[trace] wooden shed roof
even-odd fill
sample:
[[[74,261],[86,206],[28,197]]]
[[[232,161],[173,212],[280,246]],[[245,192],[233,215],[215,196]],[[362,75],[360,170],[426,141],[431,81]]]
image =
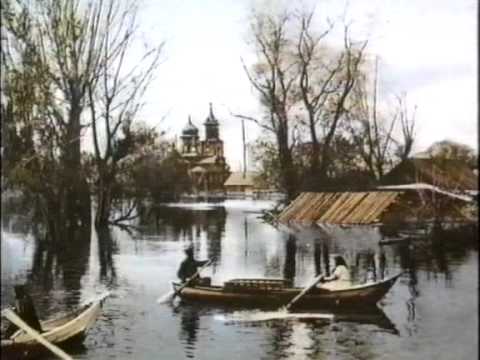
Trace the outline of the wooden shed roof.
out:
[[[326,192],[318,193],[308,192],[302,193],[286,208],[282,212],[279,216],[279,221],[283,223],[295,222],[307,225],[328,223],[333,224],[369,224],[378,222],[381,215],[403,192],[399,191],[373,191],[371,192]]]

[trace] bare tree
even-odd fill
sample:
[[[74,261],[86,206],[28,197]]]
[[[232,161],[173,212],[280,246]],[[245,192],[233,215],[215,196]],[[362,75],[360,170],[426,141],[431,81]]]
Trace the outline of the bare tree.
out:
[[[353,91],[354,95],[353,105],[349,112],[349,128],[354,142],[357,146],[359,153],[372,177],[378,180],[382,178],[388,169],[392,167],[394,163],[408,158],[414,142],[415,128],[415,112],[409,113],[404,95],[396,97],[397,105],[389,116],[379,110],[378,101],[378,59],[376,59],[373,83],[373,89],[370,93],[367,84],[367,77],[363,76]],[[395,135],[398,130],[398,123],[400,123],[400,139]]]
[[[104,40],[102,48],[102,56],[95,78],[87,85],[94,148],[96,173],[94,191],[96,196],[97,208],[95,220],[96,225],[107,225],[110,221],[112,205],[114,198],[113,190],[119,170],[118,163],[132,151],[140,137],[132,130],[131,125],[137,116],[142,104],[141,99],[152,79],[154,72],[158,65],[163,44],[147,49],[139,61],[132,67],[128,68],[125,60],[132,52],[132,45],[136,31],[136,20],[137,8],[135,3],[130,4],[111,0],[106,3],[105,16],[100,31]],[[134,202],[122,217],[111,221],[116,222],[129,219],[135,205]]]
[[[312,146],[310,162],[310,173],[325,179],[330,160],[331,145],[335,135],[338,125],[346,110],[346,104],[360,72],[360,67],[367,42],[354,43],[350,38],[348,25],[344,26],[343,48],[340,52],[322,45],[323,41],[333,28],[333,23],[330,22],[326,30],[317,35],[312,29],[313,11],[301,13],[298,17],[300,25],[300,31],[298,36],[296,56],[298,60],[299,71],[298,86],[301,95],[301,99],[307,115],[307,125],[310,135]],[[322,125],[324,137],[320,139],[318,125]]]
[[[55,238],[60,238],[59,229],[69,224],[90,223],[90,201],[89,190],[81,160],[81,140],[83,129],[90,124],[84,120],[83,112],[87,103],[87,89],[96,82],[107,59],[104,49],[108,42],[107,33],[104,28],[112,25],[106,21],[114,4],[112,0],[89,2],[81,0],[35,0],[31,1],[13,0],[7,2],[7,38],[10,42],[11,66],[16,67],[15,59],[28,53],[29,57],[32,61],[30,69],[35,75],[30,84],[33,90],[34,115],[36,119],[34,140],[36,141],[37,157],[43,155],[50,167],[59,169],[55,174],[48,173],[53,191],[44,199],[50,231]],[[25,74],[26,68],[17,68],[18,72]]]
[[[411,153],[414,144],[415,138],[416,114],[416,106],[414,107],[413,112],[410,112],[406,101],[406,94],[404,93],[401,95],[397,96],[397,113],[400,120],[401,128],[401,140],[394,140],[397,146],[396,150],[396,154],[398,158],[402,161],[407,159]]]
[[[259,126],[273,134],[277,144],[280,169],[280,182],[289,199],[295,196],[297,189],[297,177],[292,158],[292,150],[294,141],[296,124],[291,112],[295,102],[295,82],[298,76],[292,49],[292,43],[287,35],[287,29],[291,15],[285,12],[279,15],[255,13],[251,25],[251,31],[253,39],[253,45],[257,54],[258,61],[251,71],[244,63],[244,69],[250,82],[259,95],[261,103],[267,112],[263,120],[237,114],[234,116],[256,122]]]
[[[296,167],[293,154],[304,151],[297,146],[306,129],[312,142],[309,160],[310,175],[316,178],[326,178],[327,170],[331,163],[332,145],[339,123],[344,117],[351,92],[357,80],[367,41],[356,43],[350,39],[348,24],[344,28],[343,46],[339,51],[322,44],[333,27],[332,22],[322,33],[317,33],[312,29],[313,11],[296,14],[290,11],[284,11],[281,15],[263,14],[254,14],[252,25],[253,43],[257,52],[257,62],[251,71],[244,65],[249,80],[260,96],[261,103],[267,111],[267,115],[262,121],[241,115],[235,116],[252,120],[275,136],[278,150],[278,159],[282,188],[286,191],[288,198],[292,198],[298,190],[300,174],[304,171]]]
[[[31,133],[22,137],[29,137],[33,143],[32,156],[23,158],[16,167],[26,188],[39,195],[51,235],[56,239],[65,239],[57,230],[67,225],[88,224],[90,220],[90,191],[81,152],[81,139],[85,129],[92,126],[98,168],[102,178],[110,183],[112,160],[131,149],[126,144],[134,140],[129,128],[141,105],[140,99],[158,62],[160,47],[147,51],[141,64],[130,71],[124,71],[126,52],[130,47],[136,27],[136,1],[99,0],[91,2],[84,0],[6,0],[2,5],[2,25],[6,31],[2,33],[2,45],[7,45],[7,50],[2,52],[2,73],[8,67],[8,91],[2,93],[2,113],[6,113],[7,107],[4,102],[13,104],[12,122],[17,133],[28,123]],[[84,110],[90,108],[91,122],[87,117]],[[35,164],[35,171],[28,168],[27,164]],[[103,120],[105,132],[98,129]],[[117,139],[121,132],[124,139],[123,143]],[[28,97],[22,88],[31,91]],[[100,145],[99,137],[105,141]]]

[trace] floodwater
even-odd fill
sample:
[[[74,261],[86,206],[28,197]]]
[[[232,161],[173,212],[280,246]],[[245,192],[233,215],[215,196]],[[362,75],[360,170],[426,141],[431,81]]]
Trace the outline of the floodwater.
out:
[[[86,231],[80,242],[70,241],[65,250],[54,252],[37,247],[30,235],[3,230],[1,243],[2,259],[2,308],[13,302],[13,284],[27,281],[41,317],[54,317],[107,290],[113,294],[104,302],[102,315],[88,334],[82,347],[71,350],[75,359],[308,359],[476,359],[478,355],[478,237],[475,230],[447,231],[408,243],[380,245],[378,241],[393,231],[377,228],[344,228],[332,227],[312,229],[275,228],[259,219],[259,210],[273,206],[272,202],[232,200],[213,204],[173,204],[158,209],[140,223],[138,231],[129,232],[116,228],[109,232]],[[183,257],[183,248],[193,243],[196,259],[213,259],[213,264],[202,272],[204,276],[210,276],[215,285],[232,278],[255,277],[289,278],[299,285],[306,285],[318,273],[331,270],[334,254],[343,254],[351,268],[355,279],[360,282],[370,278],[379,278],[406,271],[379,305],[378,311],[366,313],[361,309],[329,319],[285,318],[257,321],[262,313],[256,310],[175,303],[171,305],[157,303],[157,299],[169,291],[178,266]]]

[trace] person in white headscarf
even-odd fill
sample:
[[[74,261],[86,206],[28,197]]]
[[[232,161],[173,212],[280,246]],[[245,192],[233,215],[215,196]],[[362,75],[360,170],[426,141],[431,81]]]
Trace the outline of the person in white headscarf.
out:
[[[350,272],[344,259],[342,256],[335,256],[335,268],[333,274],[330,276],[322,278],[320,288],[331,290],[339,290],[348,288],[352,286]]]

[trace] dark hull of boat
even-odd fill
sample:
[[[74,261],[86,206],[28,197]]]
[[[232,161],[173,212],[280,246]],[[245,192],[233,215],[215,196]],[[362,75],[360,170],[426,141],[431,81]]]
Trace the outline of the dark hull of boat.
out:
[[[0,354],[1,354],[1,359],[12,360],[17,360],[21,359],[23,360],[36,359],[42,356],[51,355],[51,353],[43,345],[39,344],[27,345],[20,343],[16,344],[12,344],[7,346],[2,346]],[[83,344],[86,333],[82,333],[74,336],[65,341],[54,344],[57,346],[67,351],[68,354],[78,354],[85,348]]]
[[[223,287],[217,286],[197,286],[193,287],[186,287],[181,291],[179,295],[183,300],[216,304],[250,307],[267,308],[284,306],[300,292],[303,288],[290,288],[266,291],[254,291],[242,292],[226,291]],[[375,306],[380,299],[387,293],[401,274],[399,274],[385,280],[372,284],[357,286],[348,289],[331,291],[324,289],[314,288],[297,302],[295,306],[296,309],[311,309],[345,307],[368,306]],[[182,284],[177,283],[172,283],[175,290]]]

